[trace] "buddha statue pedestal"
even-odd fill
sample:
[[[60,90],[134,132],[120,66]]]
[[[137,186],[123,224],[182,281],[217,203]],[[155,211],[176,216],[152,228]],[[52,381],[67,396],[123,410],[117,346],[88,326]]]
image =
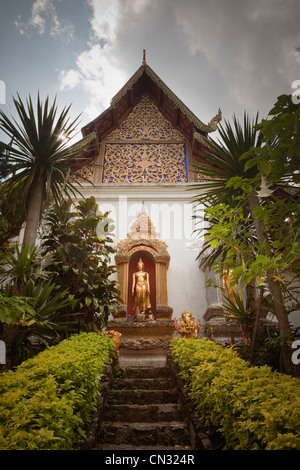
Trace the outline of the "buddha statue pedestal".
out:
[[[145,313],[137,313],[136,316],[136,320],[137,322],[141,322],[146,321],[146,318]]]
[[[136,365],[153,366],[161,366],[165,365],[168,347],[173,336],[175,329],[174,321],[169,318],[164,318],[161,316],[155,320],[150,320],[143,314],[139,314],[135,317],[121,318],[109,321],[107,327],[110,330],[119,331],[122,335],[120,349],[120,362],[121,366],[132,366]],[[167,315],[170,317],[173,311],[170,307],[166,307],[165,310]]]
[[[120,350],[120,363],[124,364],[128,360],[131,365],[135,361],[139,366],[141,362],[146,366],[152,364],[153,360],[157,363],[158,357],[161,363],[166,361],[167,349],[175,331],[175,325],[171,318],[174,310],[168,306],[167,283],[167,275],[170,259],[166,243],[160,240],[143,204],[141,211],[131,227],[126,239],[118,243],[115,259],[118,275],[118,283],[120,291],[120,296],[123,302],[113,320],[108,322],[107,329],[118,331],[122,334]]]

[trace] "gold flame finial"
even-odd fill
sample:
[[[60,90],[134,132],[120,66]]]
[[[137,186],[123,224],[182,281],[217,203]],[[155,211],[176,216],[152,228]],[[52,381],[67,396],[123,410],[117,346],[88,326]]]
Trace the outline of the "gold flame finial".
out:
[[[143,60],[142,65],[145,66],[147,65],[146,58],[146,51],[144,48],[143,53]]]

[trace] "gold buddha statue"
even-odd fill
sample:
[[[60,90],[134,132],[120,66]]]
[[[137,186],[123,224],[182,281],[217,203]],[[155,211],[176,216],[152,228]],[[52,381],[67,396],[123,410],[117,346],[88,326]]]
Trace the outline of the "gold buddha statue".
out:
[[[177,331],[181,336],[183,338],[197,338],[199,330],[199,326],[195,321],[191,313],[187,310],[185,310],[181,315],[177,329]]]
[[[132,294],[135,298],[134,305],[134,309],[135,313],[145,313],[147,309],[151,308],[150,299],[150,291],[149,274],[144,271],[144,263],[140,257],[138,264],[138,271],[133,274]]]

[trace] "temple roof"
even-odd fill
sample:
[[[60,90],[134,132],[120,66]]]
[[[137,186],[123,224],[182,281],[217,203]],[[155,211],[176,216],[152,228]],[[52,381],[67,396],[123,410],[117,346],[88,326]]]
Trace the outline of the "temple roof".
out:
[[[114,129],[118,127],[134,108],[144,94],[147,93],[162,113],[176,129],[178,129],[191,144],[193,150],[198,150],[202,147],[211,148],[209,134],[217,129],[217,124],[221,119],[221,111],[219,110],[215,117],[207,124],[205,124],[197,118],[193,112],[180,100],[147,64],[144,51],[143,61],[141,66],[111,100],[110,106],[95,119],[82,128],[83,139],[80,142],[84,143],[93,134],[93,150],[84,155],[86,158],[93,159],[99,151],[99,145]]]

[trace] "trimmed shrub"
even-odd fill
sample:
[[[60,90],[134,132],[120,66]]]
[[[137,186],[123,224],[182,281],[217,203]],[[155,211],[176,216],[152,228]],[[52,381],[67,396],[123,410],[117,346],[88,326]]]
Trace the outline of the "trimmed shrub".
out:
[[[100,333],[81,333],[63,341],[57,345],[49,348],[23,363],[14,371],[9,371],[0,376],[0,450],[63,450],[74,449],[85,437],[85,428],[91,417],[92,412],[96,407],[97,399],[101,392],[101,379],[105,372],[106,366],[111,363],[115,354],[115,346],[111,338]]]
[[[300,449],[300,386],[299,379],[272,371],[269,366],[255,367],[250,367],[248,363],[239,357],[233,347],[225,348],[207,339],[178,339],[171,341],[171,350],[173,358],[185,383],[185,389],[206,427],[216,428],[224,439],[225,449],[266,450],[283,450]]]

